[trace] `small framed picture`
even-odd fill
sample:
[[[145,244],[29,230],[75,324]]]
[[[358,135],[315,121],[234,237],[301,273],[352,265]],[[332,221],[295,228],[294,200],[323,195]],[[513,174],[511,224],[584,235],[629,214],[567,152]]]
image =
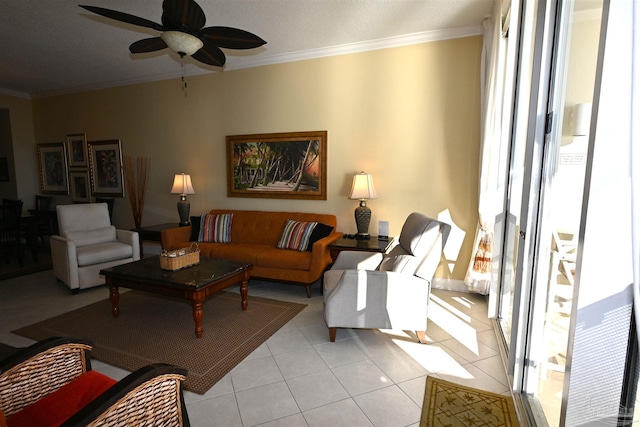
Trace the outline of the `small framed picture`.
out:
[[[87,170],[84,171],[70,171],[69,174],[70,190],[72,201],[75,203],[90,203],[90,193],[89,174]]]
[[[101,197],[124,197],[123,174],[121,146],[120,140],[107,140],[103,141],[88,141],[89,164],[91,187],[91,195]]]
[[[63,142],[58,142],[54,143],[47,143],[37,144],[37,152],[40,176],[41,192],[45,194],[61,194],[68,195],[69,191],[68,186],[67,164],[65,148]]]
[[[68,167],[82,167],[86,168],[88,165],[88,161],[87,142],[85,134],[72,134],[67,136],[67,151]]]

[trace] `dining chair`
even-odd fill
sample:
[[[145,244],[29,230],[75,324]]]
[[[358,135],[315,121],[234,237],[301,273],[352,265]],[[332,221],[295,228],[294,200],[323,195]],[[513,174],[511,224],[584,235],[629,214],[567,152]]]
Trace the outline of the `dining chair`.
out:
[[[17,257],[20,267],[24,267],[23,253],[21,243],[21,235],[20,231],[21,227],[22,202],[0,205],[0,250],[7,264],[10,262],[12,257]]]
[[[37,224],[38,236],[43,243],[45,242],[45,237],[55,234],[53,223],[52,214],[53,197],[51,196],[35,195],[35,213]]]

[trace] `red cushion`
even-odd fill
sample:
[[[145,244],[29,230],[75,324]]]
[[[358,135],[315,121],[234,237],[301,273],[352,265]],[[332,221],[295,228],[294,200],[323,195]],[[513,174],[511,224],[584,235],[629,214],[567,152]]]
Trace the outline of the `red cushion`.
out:
[[[92,370],[82,375],[53,393],[44,397],[7,418],[7,426],[12,427],[27,426],[31,427],[46,426],[58,426],[116,383],[116,381],[102,374]]]

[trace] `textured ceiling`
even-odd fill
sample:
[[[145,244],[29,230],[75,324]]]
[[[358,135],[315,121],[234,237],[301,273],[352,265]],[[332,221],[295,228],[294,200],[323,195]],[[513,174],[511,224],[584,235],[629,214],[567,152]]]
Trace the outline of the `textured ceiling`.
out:
[[[158,52],[133,55],[129,53],[128,46],[138,40],[159,35],[156,31],[111,20],[91,13],[77,6],[83,4],[102,7],[142,17],[159,23],[162,12],[162,0],[0,0],[0,92],[18,96],[35,97],[177,77],[184,72],[188,75],[222,71],[219,67],[207,66],[187,57],[183,59],[167,49]],[[206,26],[229,26],[252,32],[267,41],[267,45],[251,50],[224,50],[227,57],[226,70],[339,54],[479,33],[482,20],[489,16],[493,0],[198,0],[207,18]]]

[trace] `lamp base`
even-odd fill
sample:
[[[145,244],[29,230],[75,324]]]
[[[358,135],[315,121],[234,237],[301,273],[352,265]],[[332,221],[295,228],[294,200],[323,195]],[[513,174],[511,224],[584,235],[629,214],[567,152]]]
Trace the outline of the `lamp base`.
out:
[[[370,222],[371,216],[371,210],[366,206],[366,202],[364,200],[360,200],[360,205],[356,208],[354,213],[357,227],[356,239],[368,239],[369,237],[368,230]]]
[[[179,213],[180,220],[179,227],[192,225],[189,223],[190,204],[186,199],[186,196],[181,196],[177,204],[178,213]]]

